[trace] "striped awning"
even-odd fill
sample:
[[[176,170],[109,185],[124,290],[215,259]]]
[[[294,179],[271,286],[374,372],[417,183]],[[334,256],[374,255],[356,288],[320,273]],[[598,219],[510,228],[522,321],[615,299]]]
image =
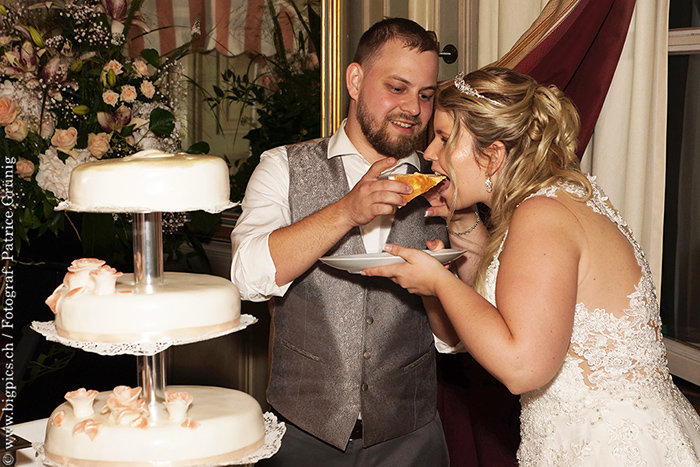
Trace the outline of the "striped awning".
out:
[[[201,52],[215,51],[228,56],[236,56],[244,53],[273,55],[275,50],[272,38],[272,19],[267,0],[146,0],[142,8],[142,16],[153,32],[144,36],[142,40],[134,44],[137,49],[143,47],[157,49],[162,55],[191,40],[192,29],[198,27],[201,32],[201,36],[194,46],[194,50]],[[294,31],[298,29],[296,11],[286,0],[273,0],[275,14],[280,25],[287,50],[292,50],[294,46]]]

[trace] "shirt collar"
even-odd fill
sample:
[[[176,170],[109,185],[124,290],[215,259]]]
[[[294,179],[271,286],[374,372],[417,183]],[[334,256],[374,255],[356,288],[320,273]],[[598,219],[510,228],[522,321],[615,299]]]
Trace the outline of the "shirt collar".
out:
[[[361,158],[367,162],[349,139],[345,131],[345,126],[348,119],[344,119],[339,128],[331,137],[329,141],[327,155],[328,159],[338,156],[347,156],[351,155]],[[410,156],[401,159],[395,168],[408,164],[420,170],[420,156],[417,152],[413,152]]]

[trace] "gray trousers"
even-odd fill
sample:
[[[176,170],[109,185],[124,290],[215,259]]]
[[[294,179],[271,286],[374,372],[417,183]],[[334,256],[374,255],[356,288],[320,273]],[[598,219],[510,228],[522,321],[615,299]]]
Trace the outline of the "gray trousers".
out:
[[[362,439],[350,440],[346,450],[342,451],[328,444],[290,424],[286,423],[286,432],[282,439],[281,449],[273,457],[258,462],[255,467],[427,467],[449,467],[449,461],[447,448],[441,422],[437,413],[435,419],[426,425],[406,435],[365,448],[362,447]]]

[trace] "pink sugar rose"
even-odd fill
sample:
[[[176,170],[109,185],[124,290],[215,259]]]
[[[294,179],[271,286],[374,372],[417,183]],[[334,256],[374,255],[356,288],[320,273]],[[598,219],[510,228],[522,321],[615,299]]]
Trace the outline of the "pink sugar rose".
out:
[[[132,388],[125,385],[121,385],[114,388],[112,395],[110,397],[114,396],[114,400],[118,403],[127,406],[137,404],[138,398],[143,388],[139,387]]]
[[[19,113],[20,109],[18,105],[12,100],[5,96],[1,96],[0,99],[0,126],[4,126],[8,125],[13,122]]]
[[[121,94],[120,96],[123,101],[129,103],[133,102],[136,98],[137,97],[137,93],[135,87],[130,85],[124,85],[121,89]]]
[[[164,404],[169,414],[169,418],[172,422],[179,423],[186,419],[187,411],[194,398],[189,393],[185,392],[166,391]]]
[[[142,93],[146,98],[150,99],[154,96],[155,92],[155,88],[154,85],[149,81],[145,80],[140,84],[140,89]]]
[[[123,424],[129,424],[135,421],[140,417],[144,415],[148,415],[148,409],[144,399],[138,398],[142,389],[141,387],[132,388],[124,385],[115,387],[112,393],[108,396],[107,403],[102,410],[103,414],[109,412],[110,418],[114,423]]]
[[[116,105],[119,99],[119,94],[113,91],[109,90],[104,92],[102,96],[103,100],[107,105],[114,106]]]
[[[20,142],[24,140],[28,134],[28,125],[27,121],[16,118],[12,123],[8,124],[5,128],[5,136],[10,139],[15,141]]]
[[[94,289],[94,284],[91,280],[90,276],[90,272],[98,269],[105,264],[105,261],[94,258],[85,258],[72,261],[71,265],[67,268],[69,272],[64,276],[64,280],[63,282],[70,291],[80,288],[86,288],[90,290]]]
[[[67,129],[56,129],[52,138],[51,137],[51,142],[53,146],[62,151],[67,152],[74,148],[77,142],[78,132],[74,127],[71,127]]]
[[[116,289],[116,279],[124,274],[107,265],[104,265],[99,268],[90,272],[90,276],[94,282],[95,286],[93,292],[96,295],[108,295],[114,293]]]
[[[31,176],[34,172],[35,166],[32,162],[26,159],[20,157],[17,162],[15,168],[17,175],[21,178],[25,180],[30,180]]]
[[[88,134],[88,143],[87,147],[91,154],[96,157],[100,158],[106,153],[110,150],[111,133],[102,132],[97,134],[92,133]]]
[[[80,418],[88,417],[94,413],[93,404],[94,400],[98,394],[98,391],[94,390],[87,390],[84,388],[80,388],[80,389],[68,392],[64,397],[72,406],[75,417]]]
[[[50,296],[44,301],[54,314],[58,313],[58,308],[59,304],[62,299],[65,292],[66,291],[62,289],[68,289],[63,283],[58,286]]]

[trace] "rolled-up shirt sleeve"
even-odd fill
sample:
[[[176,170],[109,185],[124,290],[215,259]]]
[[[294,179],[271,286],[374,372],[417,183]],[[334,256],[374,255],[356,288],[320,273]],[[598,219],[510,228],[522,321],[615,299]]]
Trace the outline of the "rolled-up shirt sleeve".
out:
[[[292,282],[278,287],[275,279],[276,269],[268,248],[268,238],[271,232],[291,224],[291,217],[288,201],[289,178],[286,147],[280,147],[265,152],[249,181],[242,204],[242,212],[231,234],[232,252],[231,280],[239,288],[242,300],[257,301],[264,301],[276,296],[283,296]]]
[[[458,342],[455,346],[450,346],[435,335],[433,335],[434,339],[435,347],[438,352],[444,354],[449,354],[466,353],[467,351],[462,342]]]

